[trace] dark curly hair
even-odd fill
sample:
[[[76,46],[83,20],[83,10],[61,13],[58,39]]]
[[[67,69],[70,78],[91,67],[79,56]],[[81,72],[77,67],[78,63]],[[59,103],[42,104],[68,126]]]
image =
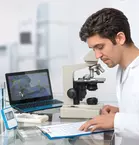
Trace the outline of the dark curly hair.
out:
[[[88,17],[86,21],[81,28],[81,29],[79,33],[81,40],[86,42],[88,37],[93,36],[97,34],[101,37],[103,38],[107,38],[111,40],[113,44],[116,44],[115,37],[116,36],[118,32],[123,32],[125,35],[126,39],[125,44],[129,45],[133,43],[132,38],[131,40],[130,28],[127,17],[119,10],[112,8],[104,8],[100,10]]]

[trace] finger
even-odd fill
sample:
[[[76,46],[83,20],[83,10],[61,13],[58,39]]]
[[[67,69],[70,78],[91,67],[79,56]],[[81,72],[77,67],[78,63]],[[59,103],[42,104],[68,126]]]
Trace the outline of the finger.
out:
[[[109,106],[108,105],[102,109],[102,114],[105,114],[103,115],[108,114],[109,114],[111,110]]]
[[[94,117],[92,120],[91,118],[90,122],[89,120],[86,125],[85,125],[83,130],[86,131],[88,131],[90,129],[88,128],[96,124],[96,121]]]
[[[115,114],[115,112],[111,111],[110,110],[109,114]]]
[[[105,109],[101,111],[101,114],[105,115],[110,113]]]
[[[86,122],[78,129],[82,131],[82,129],[83,131],[86,125],[87,125],[90,120]]]
[[[101,116],[102,112],[102,109],[100,109],[99,113]]]
[[[93,132],[98,129],[100,129],[100,125],[94,125],[91,129],[90,131]]]
[[[85,125],[83,131],[88,131],[90,126],[91,126],[91,124],[87,124],[86,127]]]
[[[104,105],[102,109],[105,109],[111,107],[109,105],[105,105],[105,107]]]
[[[89,126],[90,126],[90,125],[89,121],[85,123],[78,129],[82,131],[87,131]]]
[[[79,129],[80,131],[84,130],[84,128],[86,124],[85,122]]]

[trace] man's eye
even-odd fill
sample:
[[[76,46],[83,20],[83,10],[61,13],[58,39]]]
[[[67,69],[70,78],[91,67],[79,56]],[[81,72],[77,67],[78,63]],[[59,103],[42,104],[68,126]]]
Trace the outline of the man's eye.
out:
[[[101,49],[99,50],[103,49],[103,47],[101,44],[101,46],[97,46],[97,49]]]

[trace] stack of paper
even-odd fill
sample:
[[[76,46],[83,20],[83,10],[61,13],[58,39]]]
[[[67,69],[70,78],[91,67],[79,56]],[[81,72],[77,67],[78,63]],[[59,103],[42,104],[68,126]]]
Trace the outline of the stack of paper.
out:
[[[37,123],[35,124],[39,123],[43,123],[47,121],[48,121],[49,118],[48,115],[40,115],[36,114],[24,113],[19,114],[21,113],[15,113],[15,114],[17,121],[23,123],[21,122],[28,123]]]

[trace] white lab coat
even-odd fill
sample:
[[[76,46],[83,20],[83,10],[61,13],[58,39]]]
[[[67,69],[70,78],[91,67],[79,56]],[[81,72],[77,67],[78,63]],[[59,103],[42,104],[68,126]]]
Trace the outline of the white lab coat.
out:
[[[120,66],[119,67],[117,73],[117,96],[119,107],[119,113],[116,113],[114,121],[114,128],[116,136],[116,145],[139,145],[139,56],[126,68],[127,69],[123,72]]]

